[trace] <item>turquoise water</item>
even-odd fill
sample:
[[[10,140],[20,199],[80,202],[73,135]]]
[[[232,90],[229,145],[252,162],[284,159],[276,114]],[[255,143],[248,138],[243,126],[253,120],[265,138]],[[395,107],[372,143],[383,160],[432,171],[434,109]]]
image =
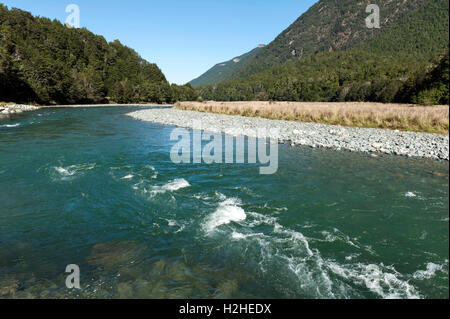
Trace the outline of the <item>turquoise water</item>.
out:
[[[280,167],[277,175],[260,175],[257,165],[174,165],[169,158],[171,127],[137,121],[124,115],[138,108],[111,107],[82,109],[46,109],[24,115],[0,124],[0,298],[319,298],[449,298],[449,163],[394,157],[372,158],[362,154],[280,146]],[[65,285],[67,264],[78,264],[81,272],[81,290],[68,290]]]

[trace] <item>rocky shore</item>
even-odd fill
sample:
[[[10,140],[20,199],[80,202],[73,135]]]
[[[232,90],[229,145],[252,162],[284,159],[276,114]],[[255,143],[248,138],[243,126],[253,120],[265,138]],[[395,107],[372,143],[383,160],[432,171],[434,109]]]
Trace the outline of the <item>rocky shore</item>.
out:
[[[251,117],[236,116],[169,109],[151,109],[129,113],[128,115],[138,120],[189,128],[193,128],[194,120],[200,120],[205,131],[216,133],[224,132],[234,136],[243,135],[247,129],[252,130],[263,128],[267,130],[278,129],[278,135],[269,137],[276,139],[281,143],[290,143],[292,147],[298,145],[316,148],[325,148],[370,153],[375,157],[379,154],[391,154],[412,157],[426,158],[449,161],[449,136],[445,135],[413,132],[409,132],[367,128],[358,128],[327,125],[323,124],[276,120]]]
[[[40,107],[27,105],[11,104],[9,105],[4,105],[0,106],[0,119],[3,118],[9,117],[10,115],[23,113],[24,112],[32,111],[40,109]]]

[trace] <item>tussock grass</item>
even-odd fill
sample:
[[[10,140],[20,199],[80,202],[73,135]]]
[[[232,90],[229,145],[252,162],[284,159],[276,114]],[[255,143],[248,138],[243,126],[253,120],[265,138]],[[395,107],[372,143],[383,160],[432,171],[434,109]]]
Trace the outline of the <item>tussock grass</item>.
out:
[[[449,134],[449,106],[444,105],[436,106],[423,106],[403,104],[390,104],[359,102],[332,103],[326,102],[261,102],[257,101],[249,102],[219,102],[210,101],[206,102],[179,102],[175,105],[176,109],[216,113],[283,120],[320,123],[334,125],[339,125],[356,127],[377,128],[445,134]]]

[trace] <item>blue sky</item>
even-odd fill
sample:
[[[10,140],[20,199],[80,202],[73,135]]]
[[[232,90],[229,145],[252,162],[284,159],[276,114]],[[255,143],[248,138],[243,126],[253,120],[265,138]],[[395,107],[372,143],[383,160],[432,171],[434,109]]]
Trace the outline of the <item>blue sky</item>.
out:
[[[197,77],[217,63],[231,59],[253,49],[259,44],[267,44],[318,0],[155,0],[72,0],[68,1],[54,0],[0,0],[4,4],[10,8],[15,7],[28,11],[34,14],[60,20],[64,23],[68,15],[65,11],[66,6],[73,3],[80,7],[81,27],[85,27],[97,34],[103,35],[109,42],[117,38],[124,44],[134,49],[144,58],[153,63],[157,63],[171,83],[183,84]]]

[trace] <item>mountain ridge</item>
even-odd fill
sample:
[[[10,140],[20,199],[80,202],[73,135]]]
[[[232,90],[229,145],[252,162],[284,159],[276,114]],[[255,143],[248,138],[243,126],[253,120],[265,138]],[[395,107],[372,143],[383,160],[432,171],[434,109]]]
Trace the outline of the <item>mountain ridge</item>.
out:
[[[429,0],[395,0],[385,1],[363,0],[359,1],[351,0],[321,0],[316,3],[255,56],[255,57],[228,79],[239,79],[259,72],[274,66],[281,65],[288,61],[297,60],[310,55],[322,52],[333,51],[357,47],[380,34],[388,27],[401,19],[408,12],[418,9]],[[368,29],[365,24],[365,19],[368,15],[365,8],[370,4],[377,4],[380,8],[381,29]]]
[[[449,26],[448,0],[428,0],[419,2],[423,5],[409,10],[396,22],[369,40],[353,48],[318,52],[299,59],[293,59],[286,62],[240,78],[236,74],[231,79],[213,86],[202,87],[198,91],[203,99],[226,101],[251,100],[326,101],[360,101],[383,102],[422,103],[428,104],[439,103],[448,100],[448,84],[442,82],[423,85],[420,74],[427,74],[432,66],[448,58]],[[414,85],[418,88],[423,87],[425,91],[415,90]],[[437,79],[442,77],[434,75],[429,79]],[[239,72],[251,65],[251,61]],[[257,59],[266,47],[253,60]],[[415,92],[409,96],[407,92]],[[439,70],[445,70],[444,66]]]
[[[257,54],[262,47],[261,45],[248,52],[227,61],[222,62],[218,63],[200,76],[193,80],[188,83],[194,86],[198,86],[214,84],[224,81],[230,77],[234,73],[252,58]]]

